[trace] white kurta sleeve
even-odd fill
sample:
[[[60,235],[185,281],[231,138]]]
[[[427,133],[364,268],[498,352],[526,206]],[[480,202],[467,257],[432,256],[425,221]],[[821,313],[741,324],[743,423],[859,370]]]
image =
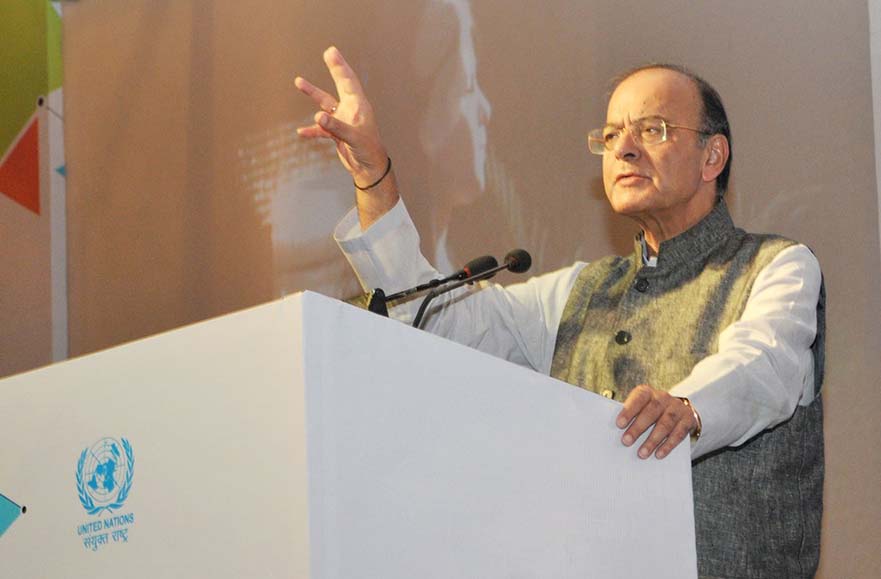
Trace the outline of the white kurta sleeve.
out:
[[[718,351],[697,364],[688,377],[670,390],[674,396],[688,397],[700,414],[702,421],[702,435],[692,449],[693,459],[722,447],[740,445],[759,433],[790,418],[799,404],[806,406],[814,399],[814,370],[811,346],[816,336],[817,326],[816,310],[821,283],[821,275],[818,261],[806,246],[797,245],[780,252],[757,276],[741,318],[720,333]]]
[[[427,311],[423,326],[428,331],[547,374],[551,368],[557,329],[569,294],[577,276],[585,264],[581,264],[532,278],[525,282],[505,287],[488,283],[462,288],[436,298]],[[419,251],[419,236],[401,200],[397,205],[365,231],[361,230],[356,211],[352,210],[337,226],[334,236],[356,273],[365,291],[381,287],[388,295],[441,276]],[[391,316],[407,323],[413,319],[421,301],[421,297],[399,304],[390,310]],[[455,312],[446,311],[455,304]]]

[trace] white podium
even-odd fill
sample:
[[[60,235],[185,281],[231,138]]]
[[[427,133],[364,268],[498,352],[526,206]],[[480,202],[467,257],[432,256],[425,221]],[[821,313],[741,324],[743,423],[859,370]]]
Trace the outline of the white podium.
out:
[[[316,294],[307,293],[0,381],[0,494],[28,509],[0,537],[0,574],[4,577],[158,577],[375,579],[696,577],[689,455],[686,443],[665,460],[638,460],[635,450],[622,448],[614,421],[620,405],[531,371]]]

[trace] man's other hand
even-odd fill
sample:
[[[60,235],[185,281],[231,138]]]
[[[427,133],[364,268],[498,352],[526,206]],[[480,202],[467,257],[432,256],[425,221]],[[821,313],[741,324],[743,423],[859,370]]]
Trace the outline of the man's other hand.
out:
[[[621,429],[626,429],[621,439],[625,446],[630,446],[645,432],[651,428],[651,433],[638,450],[638,457],[645,459],[654,454],[659,459],[664,458],[697,427],[694,414],[691,409],[681,400],[663,391],[644,384],[636,387],[625,400],[624,407],[617,417],[616,424]]]

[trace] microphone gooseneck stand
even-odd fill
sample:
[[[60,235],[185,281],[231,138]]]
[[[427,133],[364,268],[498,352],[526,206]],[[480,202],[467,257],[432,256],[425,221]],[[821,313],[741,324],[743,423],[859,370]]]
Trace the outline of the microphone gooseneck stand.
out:
[[[514,273],[523,273],[531,267],[531,256],[525,250],[516,249],[506,254],[504,265],[497,265],[496,259],[492,259],[493,265],[484,271],[475,271],[473,275],[450,284],[432,289],[427,295],[421,304],[413,321],[412,326],[416,328],[420,328],[425,312],[429,304],[435,297],[458,288],[466,284],[470,284],[489,279],[499,271],[507,269]],[[488,261],[485,265],[490,265]]]
[[[377,288],[369,293],[367,309],[372,312],[388,318],[387,303],[406,297],[413,294],[436,288],[443,284],[468,278],[486,271],[498,265],[497,261],[493,256],[485,255],[469,261],[462,269],[444,278],[433,279],[423,284],[386,296],[382,288]]]

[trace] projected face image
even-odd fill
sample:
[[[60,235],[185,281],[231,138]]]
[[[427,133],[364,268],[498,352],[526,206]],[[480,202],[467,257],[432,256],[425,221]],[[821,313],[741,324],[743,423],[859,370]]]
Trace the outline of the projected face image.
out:
[[[422,18],[422,26],[419,31],[413,67],[430,87],[425,107],[419,117],[418,138],[429,165],[428,175],[433,199],[432,217],[437,244],[435,261],[441,271],[452,267],[446,252],[446,234],[453,209],[475,203],[487,186],[487,165],[488,123],[493,109],[478,80],[477,61],[473,36],[474,27],[470,4],[467,0],[433,0],[426,5]]]
[[[387,33],[376,34],[380,45],[363,47],[364,53],[353,58],[368,90],[380,94],[390,86],[410,87],[413,91],[391,90],[375,101],[376,108],[393,113],[399,122],[387,129],[399,147],[390,151],[396,166],[408,168],[413,176],[409,190],[426,202],[411,207],[424,221],[423,239],[427,239],[426,254],[441,272],[452,272],[463,265],[448,241],[454,212],[478,202],[487,187],[488,125],[492,108],[479,83],[473,19],[469,0],[424,0],[408,7],[408,20],[413,23],[402,44],[411,48],[405,52],[386,43]],[[285,121],[248,135],[238,146],[240,184],[250,192],[272,240],[274,287],[278,295],[306,289],[347,297],[358,292],[357,282],[329,234],[352,204],[352,179],[339,162],[333,141],[305,141],[297,139],[294,127],[311,123],[312,110],[299,120]],[[380,7],[378,22],[387,26],[400,11],[399,6]],[[408,55],[402,63],[399,53]]]
[[[491,113],[491,106],[478,81],[477,62],[472,33],[473,20],[469,3],[464,0],[442,0],[431,2],[426,8],[414,65],[427,79],[431,86],[426,107],[420,120],[419,140],[431,162],[445,165],[443,170],[459,188],[468,187],[480,193],[486,186],[487,126]],[[436,41],[437,28],[455,29],[454,42],[446,41],[444,46],[438,47]],[[471,195],[456,195],[458,204],[469,202],[473,197],[473,190]]]
[[[471,146],[473,154],[473,167],[480,189],[484,189],[486,184],[487,126],[491,113],[491,106],[486,96],[481,89],[478,82],[476,57],[472,45],[472,40],[470,32],[467,36],[467,49],[466,39],[462,39],[460,54],[462,58],[462,71],[465,83],[465,90],[459,98],[459,111],[467,126],[468,133],[471,139]]]
[[[456,84],[451,89],[452,94],[458,94],[458,110],[461,120],[456,126],[460,127],[462,122],[471,142],[472,164],[478,187],[481,191],[486,187],[486,154],[487,126],[492,109],[477,80],[477,56],[474,50],[474,39],[471,32],[473,27],[471,9],[467,2],[453,2],[454,8],[459,21],[459,54],[458,63],[461,67]]]

